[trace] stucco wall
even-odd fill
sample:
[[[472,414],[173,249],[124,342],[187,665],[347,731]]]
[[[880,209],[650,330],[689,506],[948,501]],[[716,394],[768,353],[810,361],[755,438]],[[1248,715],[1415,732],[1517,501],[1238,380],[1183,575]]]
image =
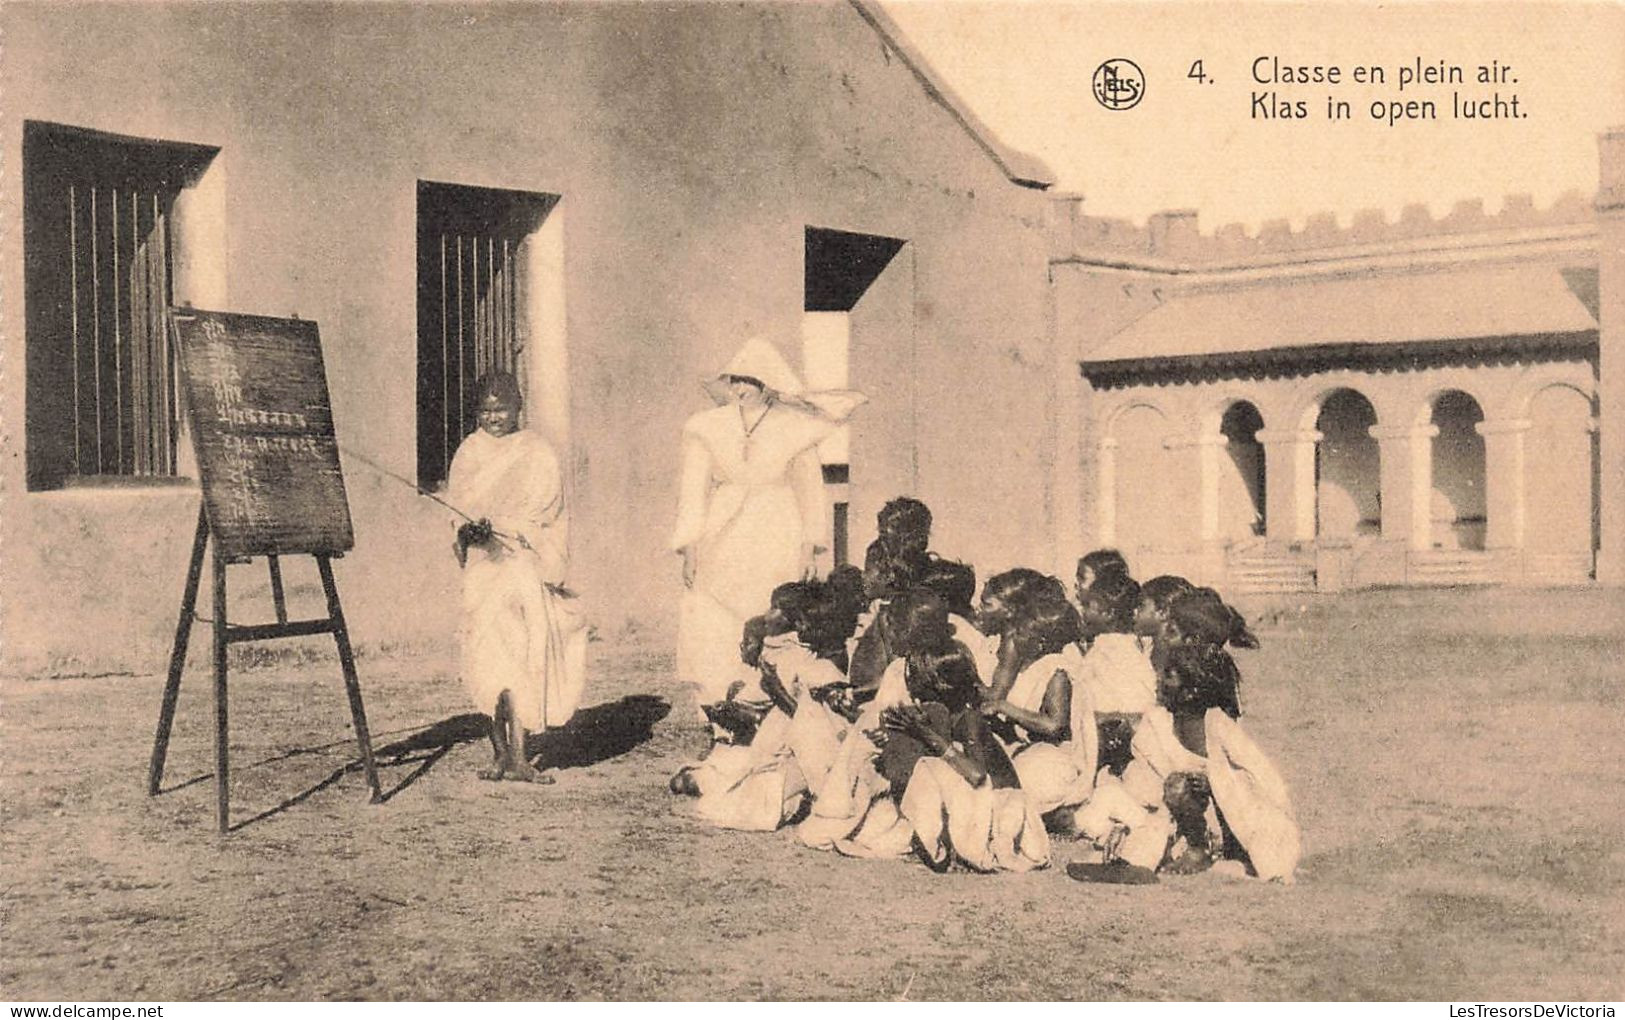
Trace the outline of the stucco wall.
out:
[[[720,366],[747,335],[765,333],[798,359],[803,227],[814,224],[907,239],[909,276],[887,306],[886,347],[865,362],[855,328],[853,385],[873,395],[868,438],[891,451],[873,486],[911,486],[938,510],[943,549],[983,565],[1048,557],[1049,351],[1044,322],[1042,195],[1012,185],[850,7],[829,5],[188,5],[5,5],[3,162],[9,179],[19,172],[23,118],[216,146],[226,191],[226,282],[231,310],[312,318],[321,324],[340,441],[406,475],[414,473],[415,181],[428,179],[561,195],[575,493],[574,578],[608,633],[630,621],[665,632],[673,623],[677,563],[663,548],[674,499],[676,438],[682,418],[705,405],[695,379]],[[169,637],[193,521],[196,490],[22,493],[22,373],[4,373],[4,657],[13,669],[54,661],[84,668],[152,668]],[[363,643],[442,641],[451,634],[457,601],[444,512],[354,464],[346,470],[359,545],[338,567],[354,636]],[[9,231],[0,250],[0,288],[22,293],[21,234]],[[5,358],[24,358],[22,308],[4,302]],[[853,521],[856,548],[872,534],[872,514]],[[990,483],[1015,494],[985,513]],[[5,187],[5,218],[16,223],[15,187]],[[865,491],[854,502],[874,506],[892,491]]]

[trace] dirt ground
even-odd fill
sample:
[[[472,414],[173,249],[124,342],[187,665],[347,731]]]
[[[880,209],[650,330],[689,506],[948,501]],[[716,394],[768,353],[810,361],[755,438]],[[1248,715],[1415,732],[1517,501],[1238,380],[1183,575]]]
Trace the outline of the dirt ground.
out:
[[[544,749],[558,785],[535,788],[477,781],[488,752],[446,655],[365,656],[359,664],[388,803],[369,807],[353,754],[336,663],[288,657],[236,673],[233,688],[233,825],[229,838],[214,834],[207,654],[195,654],[184,685],[164,795],[147,799],[143,783],[162,678],[9,678],[0,683],[3,780],[0,997],[15,999],[1156,999],[1161,998],[1587,1000],[1625,997],[1625,601],[1620,592],[1377,591],[1258,606],[1263,650],[1241,654],[1247,724],[1292,784],[1307,851],[1294,887],[1201,875],[1144,887],[1082,886],[1063,873],[1074,848],[1058,845],[1055,867],[1027,875],[935,875],[916,863],[850,860],[800,847],[790,835],[715,831],[666,793],[666,777],[700,746],[701,732],[670,680],[670,654],[643,641],[597,643],[586,711]]]

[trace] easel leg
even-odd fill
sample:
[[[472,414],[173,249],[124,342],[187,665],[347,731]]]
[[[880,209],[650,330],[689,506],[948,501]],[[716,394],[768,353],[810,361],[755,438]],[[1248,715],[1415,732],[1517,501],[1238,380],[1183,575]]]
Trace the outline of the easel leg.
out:
[[[371,791],[371,801],[378,804],[383,800],[372,751],[369,733],[355,664],[329,557],[320,554],[316,558],[328,605],[329,616],[334,626],[334,634],[347,691],[355,730],[367,782]]]
[[[288,617],[282,576],[280,571],[279,558],[276,554],[272,554],[267,557],[276,620],[280,624],[288,623]]]
[[[229,832],[229,755],[227,689],[227,614],[226,561],[217,547],[213,557],[214,590],[213,596],[214,703],[216,728],[215,737],[215,781],[217,800],[217,820],[219,831],[223,834]]]
[[[208,535],[207,511],[200,505],[192,553],[184,588],[178,623],[149,766],[148,796],[156,796],[160,791],[182,674],[187,652]]]

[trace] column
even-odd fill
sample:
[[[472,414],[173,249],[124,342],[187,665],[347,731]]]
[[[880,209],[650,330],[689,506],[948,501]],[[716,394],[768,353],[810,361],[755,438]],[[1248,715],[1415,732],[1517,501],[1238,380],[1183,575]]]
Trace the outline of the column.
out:
[[[1599,137],[1600,184],[1597,199],[1599,282],[1599,370],[1600,544],[1595,573],[1600,583],[1625,586],[1625,125],[1611,129]]]
[[[1322,433],[1315,430],[1281,430],[1261,429],[1255,437],[1263,447],[1265,456],[1266,518],[1267,538],[1280,542],[1313,541],[1316,530],[1315,455]]]
[[[1198,500],[1198,514],[1196,536],[1198,548],[1187,574],[1201,584],[1222,585],[1225,580],[1225,550],[1221,540],[1221,471],[1228,438],[1221,434],[1199,434],[1171,439],[1168,444],[1171,449],[1189,448],[1196,456],[1183,458],[1186,464],[1195,469]],[[1182,499],[1189,490],[1183,487],[1176,489]]]
[[[1382,536],[1386,540],[1405,543],[1412,550],[1427,550],[1433,547],[1431,511],[1432,479],[1432,460],[1431,439],[1440,432],[1437,426],[1430,424],[1412,425],[1374,425],[1367,431],[1379,444],[1380,495]]]
[[[1098,477],[1097,496],[1098,530],[1097,540],[1101,547],[1115,546],[1115,514],[1116,492],[1115,464],[1118,441],[1114,438],[1108,437],[1101,440],[1098,448],[1097,467]]]
[[[1222,434],[1171,437],[1165,444],[1169,450],[1194,449],[1199,504],[1198,527],[1196,537],[1202,544],[1220,539],[1220,483],[1223,451],[1230,441]]]
[[[1486,530],[1486,551],[1521,550],[1525,543],[1525,435],[1533,425],[1528,419],[1483,420],[1473,427],[1485,440]]]

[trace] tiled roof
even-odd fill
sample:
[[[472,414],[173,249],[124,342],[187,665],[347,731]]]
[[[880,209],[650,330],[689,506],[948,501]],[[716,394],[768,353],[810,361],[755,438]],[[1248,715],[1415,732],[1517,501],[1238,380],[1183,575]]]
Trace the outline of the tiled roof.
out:
[[[1125,327],[1081,359],[1085,376],[1121,382],[1138,371],[1165,373],[1179,365],[1208,371],[1283,364],[1295,360],[1387,360],[1429,352],[1430,357],[1508,356],[1514,348],[1529,351],[1554,344],[1571,346],[1588,335],[1594,345],[1597,322],[1569,281],[1586,275],[1548,263],[1523,263],[1404,274],[1376,274],[1313,280],[1301,279],[1219,287],[1176,295]]]

